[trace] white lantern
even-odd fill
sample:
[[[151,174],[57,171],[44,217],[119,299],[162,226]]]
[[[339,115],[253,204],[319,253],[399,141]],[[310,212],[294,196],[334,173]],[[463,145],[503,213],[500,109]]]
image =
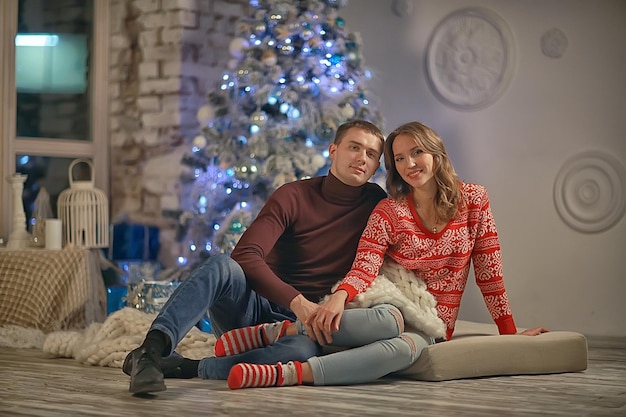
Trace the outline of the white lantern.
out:
[[[108,247],[109,235],[109,224],[108,201],[104,192],[94,187],[94,171],[93,162],[88,159],[75,159],[69,166],[68,173],[70,188],[62,191],[59,196],[57,205],[59,216],[63,223],[64,237],[64,242],[82,248],[99,248]],[[90,169],[90,181],[75,181],[73,177],[73,168],[79,163],[86,163]]]

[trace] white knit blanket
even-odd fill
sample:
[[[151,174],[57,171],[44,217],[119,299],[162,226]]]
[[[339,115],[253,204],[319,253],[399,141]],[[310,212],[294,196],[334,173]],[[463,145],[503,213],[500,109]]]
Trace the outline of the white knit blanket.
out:
[[[0,329],[0,345],[4,346],[41,348],[45,353],[55,357],[74,358],[81,363],[85,364],[121,368],[126,355],[141,344],[156,314],[148,314],[134,308],[126,307],[109,315],[104,323],[93,323],[82,331],[58,331],[44,335],[40,330],[17,328],[11,325]],[[381,268],[380,274],[366,291],[358,295],[347,306],[348,308],[367,307],[385,303],[394,305],[402,311],[407,327],[420,330],[432,337],[445,337],[445,325],[437,315],[435,298],[427,291],[425,283],[411,272],[388,258]],[[183,339],[177,347],[177,352],[186,357],[196,359],[214,355],[215,335],[199,331],[195,326]]]
[[[43,343],[42,351],[55,357],[74,358],[81,363],[85,364],[121,368],[124,360],[128,353],[142,343],[156,314],[148,314],[131,307],[126,307],[113,313],[102,323],[94,323],[82,331],[59,331],[48,334]],[[197,359],[214,355],[215,336],[213,334],[205,333],[194,327],[183,339],[176,348],[177,352],[188,358]]]
[[[389,258],[386,258],[377,277],[366,291],[357,295],[346,307],[351,308],[358,308],[369,307],[379,304],[392,304],[402,312],[407,328],[417,329],[434,338],[444,338],[446,328],[444,323],[437,314],[435,297],[428,291],[424,281],[408,270]],[[333,288],[333,292],[339,284],[338,283]]]

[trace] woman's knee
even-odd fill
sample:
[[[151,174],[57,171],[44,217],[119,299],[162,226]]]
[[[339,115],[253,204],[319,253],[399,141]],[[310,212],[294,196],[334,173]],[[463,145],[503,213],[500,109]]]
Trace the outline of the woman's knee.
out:
[[[371,308],[358,308],[345,310],[340,323],[340,330],[333,334],[333,339],[337,346],[355,347],[371,343],[377,340],[391,339],[399,336],[404,329],[404,324],[402,315],[398,309],[390,305],[378,305]]]
[[[418,359],[422,351],[418,344],[409,333],[402,333],[400,336],[378,342],[379,349],[378,357],[385,373],[386,374],[400,371],[409,367]]]
[[[430,338],[414,333],[403,333],[399,336],[398,340],[402,341],[405,349],[403,349],[409,360],[409,365],[416,361],[421,354],[422,350],[430,344],[429,342]]]
[[[404,331],[404,321],[403,316],[400,310],[396,307],[392,305],[388,304],[383,304],[372,307],[381,317],[381,319],[388,323],[389,327],[397,330],[397,333],[392,335],[395,337],[401,335]]]

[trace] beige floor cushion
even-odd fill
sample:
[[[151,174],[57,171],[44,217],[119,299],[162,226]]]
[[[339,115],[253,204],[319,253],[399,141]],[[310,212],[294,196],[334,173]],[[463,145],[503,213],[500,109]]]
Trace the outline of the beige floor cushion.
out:
[[[413,379],[428,381],[440,381],[465,378],[504,375],[541,374],[584,371],[587,367],[587,341],[584,335],[576,332],[564,331],[553,331],[536,336],[511,335],[499,336],[495,325],[491,324],[457,321],[456,329],[452,340],[427,347],[416,362],[409,368],[399,374]]]

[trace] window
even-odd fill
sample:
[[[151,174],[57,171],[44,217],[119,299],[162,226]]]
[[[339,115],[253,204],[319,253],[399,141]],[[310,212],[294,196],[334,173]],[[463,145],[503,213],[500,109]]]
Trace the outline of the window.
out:
[[[3,64],[0,70],[0,97],[4,105],[0,106],[0,153],[2,164],[2,178],[0,182],[0,193],[3,202],[0,206],[0,236],[7,240],[12,228],[12,194],[6,178],[16,172],[29,175],[24,186],[23,199],[28,223],[36,196],[43,186],[48,192],[55,217],[57,196],[61,191],[69,187],[68,170],[71,161],[79,157],[93,159],[95,186],[108,193],[108,90],[107,85],[109,4],[108,0],[76,0],[61,2],[42,0],[7,0],[0,2],[0,51]]]

